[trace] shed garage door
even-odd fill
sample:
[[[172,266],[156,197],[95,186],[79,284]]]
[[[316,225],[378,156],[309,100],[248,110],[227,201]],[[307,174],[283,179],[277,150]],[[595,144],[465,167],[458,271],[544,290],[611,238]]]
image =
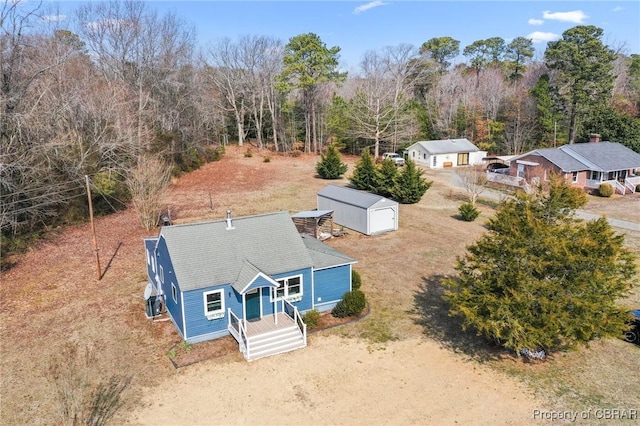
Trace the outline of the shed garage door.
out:
[[[383,232],[391,230],[395,230],[395,217],[396,213],[394,208],[389,207],[373,210],[371,211],[370,220],[370,232],[373,233]]]

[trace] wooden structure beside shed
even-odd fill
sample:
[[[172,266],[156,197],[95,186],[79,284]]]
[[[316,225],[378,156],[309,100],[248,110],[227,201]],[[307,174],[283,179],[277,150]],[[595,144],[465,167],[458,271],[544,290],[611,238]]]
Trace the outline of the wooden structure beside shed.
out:
[[[302,211],[291,216],[294,223],[299,233],[307,234],[321,241],[332,237],[333,227],[333,210],[314,210],[310,211]]]

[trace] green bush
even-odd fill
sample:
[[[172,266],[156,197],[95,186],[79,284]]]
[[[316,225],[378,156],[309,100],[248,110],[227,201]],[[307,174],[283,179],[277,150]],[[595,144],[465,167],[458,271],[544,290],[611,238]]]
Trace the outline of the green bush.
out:
[[[360,290],[354,290],[344,294],[342,300],[338,302],[331,312],[334,317],[342,318],[356,316],[362,312],[366,306],[366,301],[364,293]]]
[[[357,271],[353,270],[352,271],[352,290],[359,290],[361,286],[361,277],[359,273]]]
[[[265,163],[269,163],[271,161],[271,157],[269,156],[264,156],[263,158],[263,162]]]
[[[607,197],[607,198],[612,196],[614,192],[613,187],[608,183],[602,183],[599,187],[598,191],[600,196],[603,197]]]
[[[341,161],[341,156],[334,144],[330,144],[327,149],[326,153],[321,155],[321,161],[316,166],[316,170],[319,176],[324,179],[339,179],[347,170],[348,166]]]
[[[640,192],[640,184],[638,184],[637,186],[636,184],[635,191],[636,192]]]
[[[253,157],[253,153],[251,149],[249,148],[245,151],[244,156],[245,158],[249,158]]]
[[[469,202],[464,202],[458,209],[461,219],[468,222],[472,222],[479,216],[480,212],[473,204]]]
[[[313,309],[309,311],[308,311],[303,315],[303,319],[309,330],[310,329],[314,329],[319,323],[321,316],[318,310],[314,309]]]

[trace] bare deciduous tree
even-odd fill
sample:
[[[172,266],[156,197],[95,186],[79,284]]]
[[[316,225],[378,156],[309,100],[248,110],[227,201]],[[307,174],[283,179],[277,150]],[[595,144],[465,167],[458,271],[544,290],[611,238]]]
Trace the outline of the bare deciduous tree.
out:
[[[456,174],[459,178],[468,195],[469,202],[474,206],[480,194],[484,191],[487,180],[485,168],[481,165],[473,165],[475,166],[462,167],[456,168]]]
[[[137,166],[131,169],[126,176],[126,182],[132,197],[133,204],[142,225],[146,230],[150,230],[157,226],[159,216],[162,210],[161,197],[164,191],[170,183],[171,174],[169,166],[159,158],[150,155],[146,155],[139,158]]]

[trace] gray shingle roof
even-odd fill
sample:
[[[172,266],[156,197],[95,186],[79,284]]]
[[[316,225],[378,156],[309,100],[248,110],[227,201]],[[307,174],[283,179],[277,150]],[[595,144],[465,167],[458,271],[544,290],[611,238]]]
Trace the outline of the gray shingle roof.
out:
[[[329,185],[318,192],[317,195],[344,203],[367,209],[380,202],[388,202],[389,205],[398,203],[394,201],[389,200],[384,197],[367,192],[345,187],[333,185]]]
[[[269,214],[237,218],[233,219],[234,229],[227,230],[226,220],[163,227],[159,236],[165,239],[173,264],[176,276],[182,290],[187,291],[219,284],[235,283],[239,278],[246,282],[246,277],[239,277],[241,271],[247,272],[246,261],[265,274],[270,275],[311,267],[314,263],[287,211]]]
[[[314,268],[319,269],[342,265],[349,263],[354,263],[357,261],[350,257],[314,238],[305,234],[301,234],[302,239],[309,252],[312,259]]]
[[[588,166],[588,170],[594,170],[604,172],[629,169],[640,168],[640,154],[619,143],[609,142],[600,142],[596,143],[582,143],[562,146],[558,149],[563,150]]]
[[[416,142],[424,149],[431,154],[461,153],[472,152],[476,152],[480,149],[464,137],[463,139],[454,139],[438,140],[422,141]]]
[[[629,148],[619,143],[605,142],[599,142],[595,143],[582,143],[566,145],[556,148],[538,149],[524,155],[538,154],[544,157],[557,166],[564,172],[568,172],[588,170],[603,172],[640,168],[640,155]]]
[[[586,166],[581,162],[577,160],[566,152],[555,148],[547,148],[545,149],[540,149],[533,151],[533,154],[538,154],[557,166],[564,172],[568,173],[569,172],[584,170]]]

